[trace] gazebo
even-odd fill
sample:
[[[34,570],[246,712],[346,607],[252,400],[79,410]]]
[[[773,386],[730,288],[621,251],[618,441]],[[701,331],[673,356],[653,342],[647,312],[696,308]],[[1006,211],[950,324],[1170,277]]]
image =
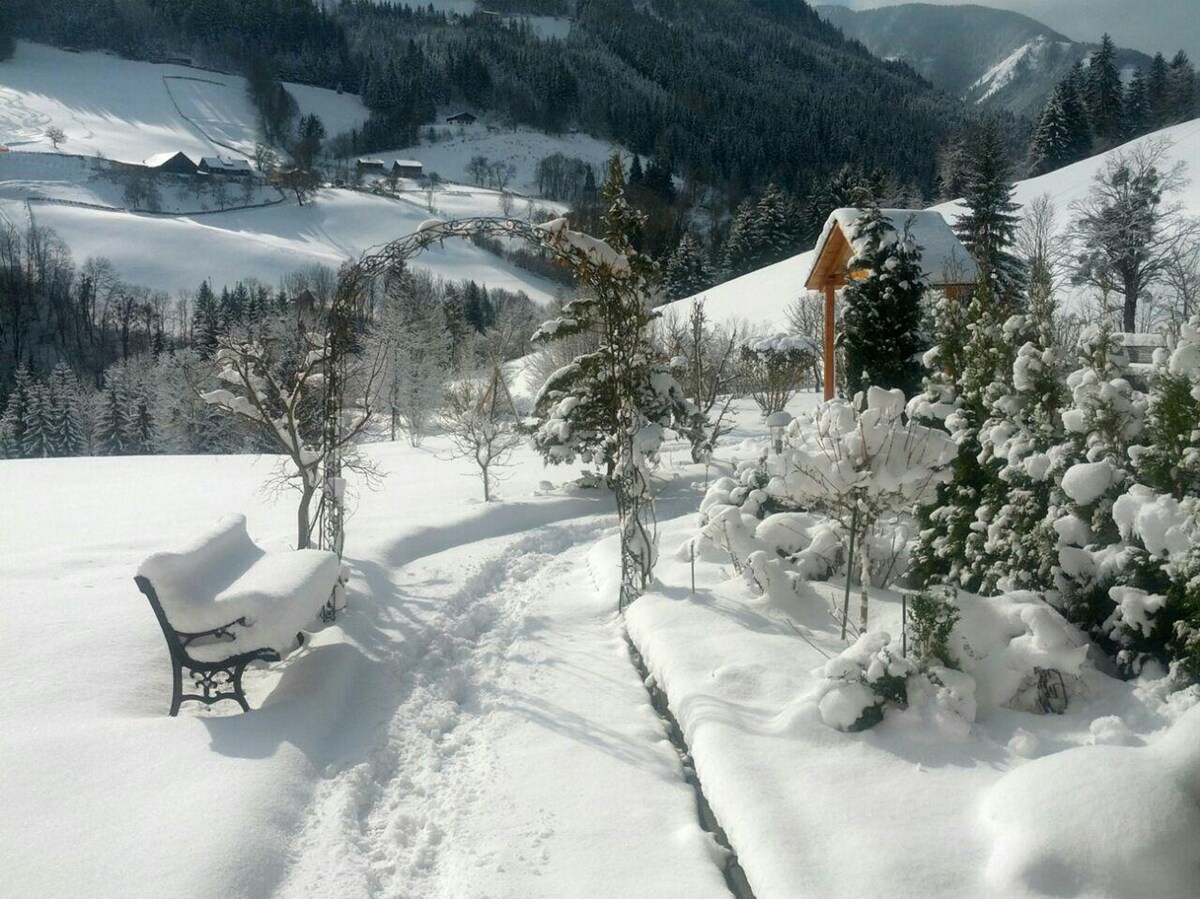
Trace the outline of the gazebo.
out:
[[[865,210],[855,208],[839,208],[830,215],[815,248],[812,266],[805,282],[806,290],[823,292],[825,300],[824,331],[824,395],[827,400],[833,398],[835,382],[834,348],[835,328],[835,293],[850,280],[865,277],[866,271],[848,271],[848,264],[858,248],[853,235]],[[882,213],[899,236],[907,228],[921,249],[922,268],[927,286],[953,297],[973,286],[978,275],[978,269],[970,254],[940,213],[932,210],[882,209]]]

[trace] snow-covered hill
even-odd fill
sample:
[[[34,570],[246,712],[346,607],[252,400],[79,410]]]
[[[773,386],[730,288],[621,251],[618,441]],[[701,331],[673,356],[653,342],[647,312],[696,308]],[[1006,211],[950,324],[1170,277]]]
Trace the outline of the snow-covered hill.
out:
[[[703,293],[706,311],[711,321],[743,321],[765,330],[785,327],[788,307],[804,293],[803,282],[809,271],[813,255],[809,251],[719,285]],[[1024,205],[1047,193],[1057,208],[1060,227],[1065,228],[1069,222],[1071,204],[1087,195],[1094,177],[1115,150],[1082,161],[1049,174],[1017,182],[1014,200]],[[1183,162],[1191,179],[1184,190],[1170,197],[1171,201],[1181,203],[1189,215],[1200,216],[1200,118],[1150,134],[1131,143],[1165,140],[1172,142],[1167,157],[1171,164]],[[952,222],[963,209],[958,202],[949,202],[933,206]],[[695,297],[668,304],[665,311],[685,316]]]
[[[107,257],[127,282],[170,292],[193,289],[206,278],[220,285],[251,277],[270,283],[299,268],[318,263],[333,268],[368,248],[408,234],[429,217],[501,215],[500,196],[493,190],[463,184],[467,163],[477,154],[517,167],[509,189],[531,194],[537,160],[554,152],[581,157],[598,166],[614,149],[610,144],[577,134],[553,137],[526,130],[497,131],[484,125],[437,129],[441,140],[380,155],[415,158],[448,181],[431,195],[405,181],[398,199],[347,190],[326,189],[303,207],[271,188],[231,189],[227,206],[271,206],[220,210],[212,195],[190,192],[185,183],[164,179],[162,208],[164,215],[126,212],[122,180],[110,173],[107,160],[140,163],[153,154],[180,151],[192,155],[250,155],[262,137],[242,78],[181,66],[128,61],[103,53],[76,53],[21,41],[13,58],[0,64],[0,145],[9,149],[0,153],[0,224],[48,226],[58,232],[79,262],[91,256]],[[414,264],[448,280],[471,279],[492,287],[527,293],[537,303],[551,300],[556,286],[466,242],[426,251]],[[319,114],[331,136],[363,123],[367,113],[357,96],[303,85],[287,85],[302,112]],[[52,124],[61,127],[67,138],[56,151],[44,134]],[[527,202],[516,203],[513,214],[529,213]],[[538,206],[561,212],[559,204],[537,201]]]
[[[76,53],[27,42],[19,42],[13,58],[0,63],[0,144],[23,151],[56,152],[44,131],[52,125],[61,128],[67,139],[59,151],[135,163],[159,153],[180,151],[195,157],[236,152],[247,156],[261,137],[256,114],[247,96],[244,78],[185,66],[156,64],[126,60],[101,52]],[[367,113],[357,96],[308,86],[288,85],[303,115],[312,111],[321,116],[331,136],[365,121]]]

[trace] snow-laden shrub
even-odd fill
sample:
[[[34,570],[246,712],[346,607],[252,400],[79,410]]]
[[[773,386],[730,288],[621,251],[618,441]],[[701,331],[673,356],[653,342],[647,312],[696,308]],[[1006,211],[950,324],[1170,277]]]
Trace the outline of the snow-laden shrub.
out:
[[[890,635],[883,632],[863,633],[850,647],[831,659],[816,672],[830,682],[817,707],[825,724],[836,729],[851,732],[865,730],[879,723],[883,718],[885,707],[907,707],[907,678],[917,670],[909,661],[892,652]]]
[[[1047,677],[1041,672],[1058,672],[1069,697],[1077,693],[1087,661],[1089,642],[1086,636],[1034,591],[1013,591],[995,596],[959,595],[957,602],[959,617],[947,644],[962,670],[973,677],[977,685],[976,696],[981,712],[1006,707],[1039,712],[1039,681]]]
[[[954,666],[958,665],[949,644],[953,629],[960,616],[952,598],[925,591],[911,596],[908,604],[909,624],[914,652],[919,667],[926,670],[935,663]]]
[[[903,393],[872,388],[853,403],[837,399],[821,405],[811,417],[793,422],[786,433],[782,452],[740,464],[735,478],[722,478],[711,486],[701,506],[701,535],[729,552],[738,571],[746,569],[754,553],[763,553],[753,565],[752,580],[766,593],[774,569],[781,567],[802,578],[826,578],[839,568],[844,557],[842,544],[853,529],[858,553],[860,582],[883,581],[902,569],[913,529],[909,512],[919,499],[929,494],[946,472],[956,448],[947,435],[905,418]]]
[[[911,723],[927,720],[939,735],[961,738],[968,734],[976,716],[975,683],[970,674],[937,665],[924,671],[892,650],[890,634],[871,631],[860,636],[856,642],[816,671],[824,680],[817,708],[822,720],[828,727],[849,732],[863,731],[880,723],[887,713],[900,713],[903,720]]]

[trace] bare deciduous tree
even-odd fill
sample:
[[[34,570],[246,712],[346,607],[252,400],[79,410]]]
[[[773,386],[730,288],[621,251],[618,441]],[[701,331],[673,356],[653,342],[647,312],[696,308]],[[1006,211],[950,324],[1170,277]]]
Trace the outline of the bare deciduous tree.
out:
[[[489,381],[481,382],[468,378],[459,381],[447,389],[439,419],[458,456],[473,461],[478,468],[482,482],[485,502],[490,502],[492,497],[492,481],[498,478],[493,469],[506,464],[513,451],[525,439],[518,430],[513,408],[498,365],[494,365]]]
[[[1164,140],[1142,141],[1112,154],[1095,177],[1089,194],[1071,206],[1075,214],[1072,231],[1077,253],[1074,281],[1094,287],[1104,294],[1118,294],[1122,299],[1122,324],[1124,331],[1134,331],[1138,324],[1138,304],[1148,289],[1162,278],[1175,247],[1197,229],[1195,222],[1184,217],[1181,203],[1165,203],[1165,197],[1186,185],[1183,162],[1167,167],[1170,142]]]

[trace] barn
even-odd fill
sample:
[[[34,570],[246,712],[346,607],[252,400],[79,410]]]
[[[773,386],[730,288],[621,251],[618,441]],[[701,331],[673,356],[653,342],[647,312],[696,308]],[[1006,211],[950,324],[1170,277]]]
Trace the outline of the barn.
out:
[[[393,161],[390,171],[391,177],[421,178],[423,174],[423,164],[415,160],[398,160]]]
[[[205,156],[201,160],[197,169],[202,173],[214,175],[243,176],[253,176],[254,170],[246,159],[227,159],[216,156]]]
[[[147,158],[143,163],[146,168],[154,171],[174,174],[193,175],[197,173],[197,165],[192,159],[182,152],[164,152]]]
[[[384,174],[386,170],[385,161],[378,159],[360,158],[356,160],[356,171],[359,175],[372,174]]]
[[[460,112],[447,118],[446,120],[447,124],[468,125],[474,124],[477,120],[476,116],[468,112]]]

